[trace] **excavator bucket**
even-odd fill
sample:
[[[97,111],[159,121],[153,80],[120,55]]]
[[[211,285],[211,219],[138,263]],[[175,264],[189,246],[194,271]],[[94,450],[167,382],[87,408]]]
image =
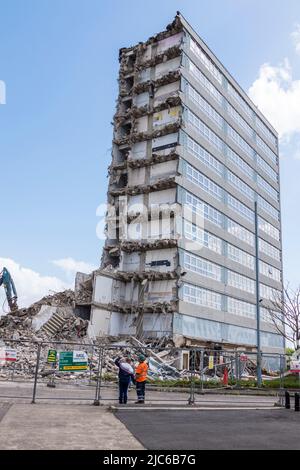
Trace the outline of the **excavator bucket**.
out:
[[[14,312],[18,310],[17,299],[11,298],[13,299],[10,299],[8,303],[9,303],[9,307],[11,312]]]

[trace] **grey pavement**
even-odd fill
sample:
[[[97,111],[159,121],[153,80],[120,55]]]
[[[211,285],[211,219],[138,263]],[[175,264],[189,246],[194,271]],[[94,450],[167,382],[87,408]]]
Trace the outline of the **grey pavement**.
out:
[[[276,409],[271,411],[259,410],[252,411],[244,410],[194,410],[194,412],[184,411],[155,411],[147,412],[141,411],[129,412],[125,408],[116,412],[116,415],[132,434],[149,450],[228,450],[248,449],[255,450],[300,449],[299,431],[300,427],[300,414],[292,410]]]
[[[21,403],[14,403],[10,405],[0,403],[0,419],[2,415],[0,426],[0,450],[101,450],[142,450],[143,446],[139,443],[119,420],[112,413],[101,407],[54,404],[37,404],[33,405]]]

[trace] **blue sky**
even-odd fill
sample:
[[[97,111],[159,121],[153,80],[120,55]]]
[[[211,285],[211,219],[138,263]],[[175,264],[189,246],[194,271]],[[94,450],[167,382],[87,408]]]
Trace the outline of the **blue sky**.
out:
[[[290,36],[300,22],[300,0],[215,0],[113,1],[89,0],[0,0],[0,79],[6,83],[6,105],[0,105],[0,171],[2,188],[1,209],[1,235],[0,258],[8,259],[36,274],[40,280],[46,275],[71,283],[72,266],[68,268],[52,261],[68,258],[86,262],[92,266],[99,265],[102,243],[96,236],[96,207],[106,201],[107,175],[112,135],[111,123],[117,94],[118,52],[119,47],[132,45],[163,29],[173,18],[179,9],[246,91],[255,84],[253,91],[262,109],[271,108],[259,91],[270,85],[270,76],[265,76],[261,68],[264,63],[269,63],[273,71],[277,71],[278,99],[297,99],[300,74],[300,56],[297,52],[297,34]],[[276,117],[272,108],[270,117],[283,128],[281,168],[285,279],[298,284],[300,225],[298,218],[300,195],[300,117],[296,110],[292,122],[281,122],[280,108]],[[290,77],[282,82],[279,70],[288,70]],[[282,90],[291,94],[282,96]],[[40,289],[36,285],[36,297]],[[24,285],[23,291],[31,286]]]

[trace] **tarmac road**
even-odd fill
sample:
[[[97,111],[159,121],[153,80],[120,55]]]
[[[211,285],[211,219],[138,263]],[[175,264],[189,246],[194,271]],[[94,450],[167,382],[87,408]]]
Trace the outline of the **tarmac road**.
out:
[[[283,449],[287,450],[300,449],[300,439],[299,435],[300,423],[300,414],[292,410],[279,409],[267,410],[206,410],[146,411],[142,410],[128,411],[124,408],[116,412],[116,416],[145,448],[149,450],[227,450],[236,450],[241,449],[246,450],[263,449],[270,450]]]

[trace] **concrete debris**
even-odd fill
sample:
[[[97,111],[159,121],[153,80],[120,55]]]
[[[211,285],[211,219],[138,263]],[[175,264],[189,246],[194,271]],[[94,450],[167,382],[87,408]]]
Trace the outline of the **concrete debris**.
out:
[[[142,185],[128,186],[118,189],[110,189],[109,192],[110,195],[115,197],[127,194],[128,195],[135,195],[148,193],[152,191],[157,191],[170,188],[176,187],[176,183],[175,176],[171,176],[173,177],[169,177],[158,179],[156,183],[146,185]]]
[[[151,59],[148,60],[143,62],[138,62],[135,70],[140,71],[147,68],[156,66],[157,65],[177,57],[181,54],[181,45],[175,45],[177,46],[173,46],[166,50],[162,53],[157,55]]]
[[[75,283],[75,301],[76,305],[90,305],[92,301],[93,283],[93,274],[89,275],[82,273],[78,273],[76,274]]]

